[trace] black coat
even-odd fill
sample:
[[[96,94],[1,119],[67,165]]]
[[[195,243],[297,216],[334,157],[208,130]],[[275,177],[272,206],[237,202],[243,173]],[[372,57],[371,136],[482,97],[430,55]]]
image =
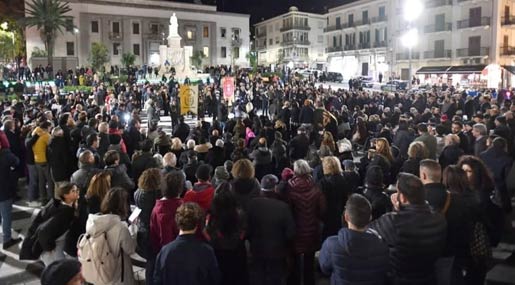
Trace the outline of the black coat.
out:
[[[299,120],[300,124],[312,124],[314,119],[314,112],[313,108],[308,106],[304,106],[301,110],[299,116]]]
[[[53,137],[50,142],[48,146],[47,153],[48,161],[53,180],[57,182],[62,181],[67,181],[72,173],[70,172],[71,166],[70,156],[68,152],[68,145],[64,137]]]
[[[113,165],[109,166],[106,166],[105,170],[111,172],[111,187],[121,187],[128,191],[131,194],[135,187],[134,183],[127,174],[127,170],[125,166],[123,165]]]
[[[369,186],[364,189],[363,194],[369,201],[371,205],[372,209],[372,219],[374,220],[380,217],[384,214],[391,211],[392,207],[390,199],[383,191],[384,189],[377,187],[373,187]]]
[[[338,174],[336,175],[326,175],[318,183],[320,189],[324,195],[327,202],[327,209],[322,219],[324,224],[322,235],[322,240],[325,240],[326,237],[336,235],[342,226],[342,216],[348,197],[352,194],[352,190],[348,185],[344,175]]]
[[[211,165],[213,169],[224,164],[225,160],[225,153],[223,148],[217,146],[213,146],[208,152],[206,156],[205,162]]]
[[[289,145],[289,156],[292,161],[300,159],[304,159],[307,155],[309,150],[309,140],[307,136],[303,134],[295,136],[290,142]]]
[[[5,148],[0,150],[0,202],[2,202],[12,198],[16,192],[16,187],[14,177],[15,179],[15,173],[11,169],[19,164],[19,160],[9,149]]]
[[[138,180],[141,175],[145,170],[150,168],[154,168],[158,166],[157,162],[153,157],[152,153],[148,152],[142,152],[141,154],[136,156],[133,161],[132,164],[132,176],[137,185]]]
[[[99,172],[100,172],[100,169],[93,167],[95,166],[89,165],[81,165],[79,169],[73,173],[71,177],[70,182],[75,183],[79,189],[82,197],[83,196],[84,196],[87,191],[88,188],[91,180],[93,176]]]
[[[458,145],[449,145],[444,147],[438,161],[443,169],[450,165],[457,164],[458,161],[461,156],[464,155],[464,150]]]
[[[511,198],[508,192],[506,181],[512,167],[513,161],[509,154],[502,150],[498,149],[494,147],[491,147],[482,153],[481,153],[480,157],[484,162],[487,167],[493,175],[496,191],[498,191],[499,196],[501,199],[502,204],[505,209],[511,208]]]

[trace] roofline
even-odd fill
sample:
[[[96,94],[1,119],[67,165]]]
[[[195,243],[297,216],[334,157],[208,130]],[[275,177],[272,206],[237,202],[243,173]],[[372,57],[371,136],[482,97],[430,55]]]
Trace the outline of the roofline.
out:
[[[290,14],[298,13],[299,14],[303,14],[314,17],[322,19],[324,19],[326,18],[325,14],[319,14],[307,12],[297,11],[289,11],[286,13],[284,13],[268,19],[266,19],[260,22],[254,24],[253,26],[255,26],[271,22],[287,16]]]
[[[327,14],[341,10],[350,8],[361,5],[368,4],[378,1],[379,0],[359,0],[352,2],[338,6],[331,8],[329,8]],[[389,0],[384,1],[387,3]]]
[[[113,5],[114,6],[132,6],[136,7],[141,6],[150,6],[163,8],[164,7],[169,8],[190,9],[206,11],[217,11],[216,6],[210,5],[204,5],[189,3],[176,2],[172,1],[150,0],[65,0],[70,3],[93,4]]]

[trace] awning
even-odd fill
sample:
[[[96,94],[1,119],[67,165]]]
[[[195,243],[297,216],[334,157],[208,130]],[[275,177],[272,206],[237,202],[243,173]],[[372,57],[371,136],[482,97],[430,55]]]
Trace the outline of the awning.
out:
[[[515,74],[515,66],[507,65],[503,65],[502,67],[508,71],[513,74]]]
[[[463,65],[459,66],[453,66],[447,70],[446,74],[476,74],[480,73],[485,69],[486,65]]]
[[[445,74],[446,72],[450,67],[451,66],[427,66],[419,69],[416,73],[417,74]]]

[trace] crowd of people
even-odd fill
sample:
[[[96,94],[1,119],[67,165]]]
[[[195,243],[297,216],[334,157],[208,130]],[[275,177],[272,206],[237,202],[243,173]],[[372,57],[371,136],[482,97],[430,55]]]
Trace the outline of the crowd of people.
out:
[[[200,87],[198,123],[191,127],[179,113],[178,82],[172,78],[167,84],[118,84],[111,90],[100,84],[91,93],[45,94],[2,103],[0,141],[0,206],[3,230],[3,248],[8,249],[22,240],[11,237],[12,204],[22,196],[27,197],[29,207],[41,208],[21,245],[20,259],[40,260],[46,265],[41,284],[79,284],[83,281],[94,284],[135,284],[131,255],[136,253],[146,260],[146,284],[316,284],[318,271],[330,277],[332,284],[483,284],[492,259],[492,250],[505,235],[505,217],[511,210],[515,176],[511,174],[515,147],[515,106],[501,96],[493,99],[487,92],[474,98],[460,92],[438,91],[393,93],[323,88],[310,80],[294,77],[266,79],[243,71],[236,72],[237,88],[232,106],[225,101],[220,86],[220,77]],[[161,115],[172,116],[172,132],[159,128]],[[142,124],[141,112],[147,112],[148,125]],[[25,177],[26,187],[19,187],[21,177]]]

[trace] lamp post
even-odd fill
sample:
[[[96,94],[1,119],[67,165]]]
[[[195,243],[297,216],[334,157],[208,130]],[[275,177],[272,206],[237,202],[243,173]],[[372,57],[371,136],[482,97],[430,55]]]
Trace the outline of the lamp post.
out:
[[[417,29],[413,27],[413,22],[417,20],[421,14],[423,10],[423,5],[421,0],[405,0],[403,14],[406,21],[408,25],[408,30],[401,38],[402,45],[408,48],[409,52],[409,72],[408,89],[409,91],[412,87],[412,48],[417,44],[418,40],[418,33]]]

